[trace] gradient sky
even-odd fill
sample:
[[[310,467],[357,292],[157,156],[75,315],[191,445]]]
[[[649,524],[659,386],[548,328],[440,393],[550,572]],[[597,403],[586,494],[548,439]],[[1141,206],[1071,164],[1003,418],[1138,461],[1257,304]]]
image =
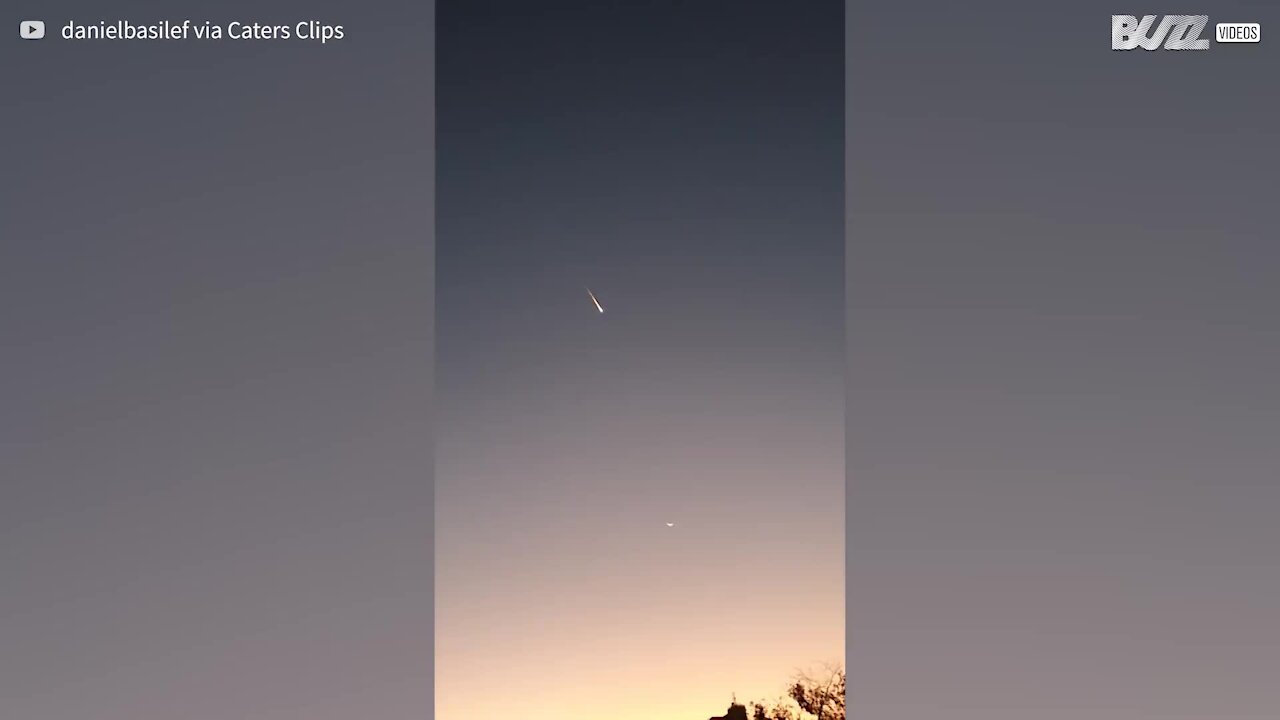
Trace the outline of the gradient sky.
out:
[[[431,4],[313,2],[189,4],[133,1],[129,3],[8,3],[0,37],[4,163],[0,179],[0,707],[0,717],[16,719],[175,720],[421,720],[431,708],[431,479],[433,30]],[[45,18],[51,36],[66,19],[150,21],[187,16],[290,22],[309,17],[348,25],[347,40],[325,46],[285,43],[82,43],[20,40],[15,29],[20,18]]]
[[[1274,720],[1280,707],[1280,552],[1280,413],[1276,175],[1280,162],[1280,94],[1275,93],[1280,6],[1263,1],[1133,4],[1089,0],[1057,3],[855,3],[848,16],[849,562],[850,695],[855,718],[878,720]],[[1209,13],[1211,22],[1260,22],[1260,45],[1215,46],[1209,52],[1111,52],[1111,13]]]
[[[437,717],[461,720],[516,713],[530,720],[701,718],[722,712],[731,697],[778,696],[794,669],[843,656],[842,3],[825,1],[785,7],[760,2],[618,2],[444,2],[439,5],[437,617]],[[596,313],[583,285],[596,291],[607,313]]]
[[[0,41],[5,170],[0,182],[0,714],[26,719],[342,720],[431,717],[433,599],[438,601],[439,718],[706,718],[729,698],[777,693],[793,668],[848,653],[853,716],[865,720],[1275,720],[1279,699],[1280,402],[1275,177],[1280,158],[1274,1],[1141,8],[1105,3],[851,3],[842,39],[840,6],[825,2],[447,2],[440,9],[438,468],[433,457],[433,3],[221,3],[221,18],[341,20],[350,30],[342,46],[28,43],[17,38],[12,19],[103,19],[101,4],[21,1]],[[1211,21],[1260,21],[1264,43],[1193,53],[1112,53],[1107,46],[1111,12],[1212,12]],[[196,12],[152,0],[109,11],[138,21]],[[432,467],[439,472],[436,594],[432,576]],[[594,313],[582,285],[594,287],[609,313]]]

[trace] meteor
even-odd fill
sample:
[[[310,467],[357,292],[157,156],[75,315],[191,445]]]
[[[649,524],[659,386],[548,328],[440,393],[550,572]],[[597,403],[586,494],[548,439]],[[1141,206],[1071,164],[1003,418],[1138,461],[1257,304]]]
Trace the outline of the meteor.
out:
[[[599,313],[604,313],[604,309],[601,305],[592,291],[588,288],[586,288],[587,291],[591,300],[595,306]]]

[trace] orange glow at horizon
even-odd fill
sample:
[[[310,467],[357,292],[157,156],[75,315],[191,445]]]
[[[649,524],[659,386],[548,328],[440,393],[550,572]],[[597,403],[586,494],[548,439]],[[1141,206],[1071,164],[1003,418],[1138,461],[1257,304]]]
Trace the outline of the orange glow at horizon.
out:
[[[844,598],[839,576],[826,588],[813,588],[805,603],[796,604],[780,596],[738,611],[721,609],[718,602],[682,604],[676,596],[663,601],[642,595],[633,596],[628,608],[601,609],[584,594],[576,601],[563,597],[537,611],[522,613],[509,609],[499,620],[465,619],[463,607],[442,604],[437,626],[437,719],[452,720],[519,716],[523,720],[677,720],[683,718],[702,720],[723,713],[734,695],[741,703],[778,700],[796,671],[810,669],[824,662],[843,662]],[[648,616],[628,617],[647,610]]]
[[[519,717],[523,720],[701,720],[723,714],[733,695],[741,702],[778,700],[796,672],[844,660],[843,480],[839,453],[794,445],[796,437],[778,439],[772,447],[744,442],[731,462],[713,451],[710,457],[674,457],[666,473],[707,478],[719,484],[733,477],[760,488],[787,467],[808,477],[831,478],[818,497],[785,498],[795,492],[785,483],[775,483],[780,499],[772,504],[750,493],[737,498],[681,496],[679,523],[669,529],[660,514],[669,494],[643,488],[651,469],[630,467],[608,476],[600,468],[616,451],[596,435],[598,452],[541,461],[530,459],[527,444],[510,443],[525,453],[518,459],[487,443],[483,459],[457,463],[469,471],[450,474],[454,462],[443,462],[442,471],[473,490],[493,478],[521,478],[540,495],[556,483],[607,484],[591,496],[561,502],[537,499],[533,489],[519,496],[494,497],[485,505],[440,504],[437,530],[436,717],[442,720]],[[751,521],[764,507],[786,519],[778,526]],[[613,500],[615,488],[642,487],[632,495]],[[476,525],[493,529],[480,540],[471,532]],[[725,433],[743,434],[743,429],[727,422]],[[446,458],[461,454],[446,443]]]

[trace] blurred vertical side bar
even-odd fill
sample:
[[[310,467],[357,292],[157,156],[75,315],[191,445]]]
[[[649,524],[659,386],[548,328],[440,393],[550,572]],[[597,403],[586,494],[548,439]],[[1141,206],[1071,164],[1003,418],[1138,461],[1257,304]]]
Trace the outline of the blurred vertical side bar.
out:
[[[0,717],[221,720],[419,720],[433,716],[433,496],[435,2],[325,0],[180,4],[135,0],[112,3],[15,3],[1,33],[0,240]],[[344,26],[343,39],[108,40],[81,42],[62,39],[66,23],[182,23]],[[46,38],[23,40],[17,26],[28,19],[46,23]]]

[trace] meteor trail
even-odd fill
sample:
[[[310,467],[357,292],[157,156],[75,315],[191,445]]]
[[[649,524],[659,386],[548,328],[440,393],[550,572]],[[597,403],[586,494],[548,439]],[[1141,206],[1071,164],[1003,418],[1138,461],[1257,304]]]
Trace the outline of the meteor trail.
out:
[[[586,288],[587,291],[591,300],[597,309],[600,313],[604,313],[604,309],[601,305],[592,291],[588,288]]]

